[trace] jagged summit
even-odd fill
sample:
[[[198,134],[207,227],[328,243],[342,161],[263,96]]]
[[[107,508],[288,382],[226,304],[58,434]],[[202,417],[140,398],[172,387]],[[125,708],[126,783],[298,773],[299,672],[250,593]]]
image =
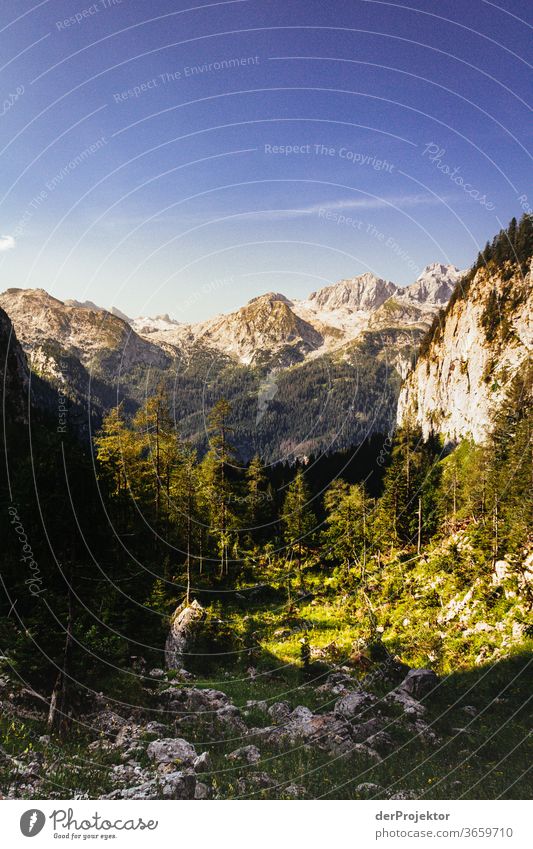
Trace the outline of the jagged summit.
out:
[[[255,303],[259,301],[279,301],[289,305],[293,304],[286,296],[281,293],[270,292],[257,296],[256,296],[247,302],[247,306],[251,304]]]
[[[341,309],[370,311],[378,308],[385,300],[396,292],[398,288],[394,283],[383,279],[370,272],[367,272],[354,278],[342,280],[335,284],[320,289],[309,296],[308,302],[311,307],[333,310]]]
[[[426,266],[423,271],[414,283],[402,289],[399,293],[401,298],[421,304],[427,304],[443,306],[448,302],[457,283],[464,273],[454,265],[447,265],[436,262]]]

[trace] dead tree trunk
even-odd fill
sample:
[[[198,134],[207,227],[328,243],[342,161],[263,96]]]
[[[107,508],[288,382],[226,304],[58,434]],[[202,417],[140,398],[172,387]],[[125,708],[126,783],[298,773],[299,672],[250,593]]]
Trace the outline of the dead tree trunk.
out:
[[[73,617],[72,592],[69,590],[68,603],[68,615],[62,666],[58,674],[51,696],[47,725],[50,732],[57,731],[62,734],[65,729],[67,724],[66,720],[68,689],[68,683],[70,671],[70,663],[73,641]]]

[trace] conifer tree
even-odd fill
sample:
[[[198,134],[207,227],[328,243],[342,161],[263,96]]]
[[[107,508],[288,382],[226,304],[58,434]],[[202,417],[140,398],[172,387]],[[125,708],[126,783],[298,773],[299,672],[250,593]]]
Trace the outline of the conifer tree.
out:
[[[209,417],[208,426],[210,441],[210,448],[202,464],[202,499],[209,516],[210,526],[210,534],[216,542],[219,559],[221,577],[229,575],[229,553],[233,536],[238,524],[235,509],[235,493],[229,474],[231,464],[235,462],[235,452],[231,440],[233,429],[230,424],[231,407],[226,400],[222,399],[214,407]]]
[[[310,492],[303,473],[300,468],[288,488],[283,507],[282,520],[284,528],[284,538],[292,553],[296,558],[297,570],[302,587],[303,585],[302,560],[304,547],[309,544],[309,538],[316,525],[316,518],[310,504]]]

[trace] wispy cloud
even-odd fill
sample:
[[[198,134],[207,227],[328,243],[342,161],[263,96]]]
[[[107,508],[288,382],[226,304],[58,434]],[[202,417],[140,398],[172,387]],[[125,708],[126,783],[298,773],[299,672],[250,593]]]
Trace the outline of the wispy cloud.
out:
[[[385,198],[367,198],[345,199],[315,204],[309,206],[298,208],[265,210],[257,212],[242,213],[265,220],[275,220],[295,218],[316,215],[329,211],[338,212],[390,208],[401,209],[422,206],[434,206],[446,202],[446,198],[437,198],[427,195],[405,195]]]
[[[15,246],[15,237],[8,235],[0,235],[0,252],[4,252],[14,248]]]

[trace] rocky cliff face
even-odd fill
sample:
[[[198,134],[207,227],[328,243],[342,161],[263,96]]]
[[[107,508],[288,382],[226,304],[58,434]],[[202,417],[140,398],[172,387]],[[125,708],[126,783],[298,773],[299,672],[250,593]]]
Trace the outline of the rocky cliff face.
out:
[[[41,289],[9,289],[0,295],[0,305],[10,317],[33,374],[32,380],[38,376],[63,392],[78,405],[89,408],[96,417],[117,402],[117,398],[133,402],[142,395],[142,380],[148,370],[167,370],[171,360],[160,347],[141,337],[123,320],[90,303],[62,302]]]
[[[0,309],[0,383],[1,405],[5,412],[8,420],[19,423],[27,421],[26,402],[29,386],[29,374],[25,355],[17,339],[12,323],[4,310]]]
[[[533,338],[532,320],[533,292],[531,264],[525,275],[518,265],[507,262],[498,267],[479,268],[468,282],[464,293],[454,297],[440,324],[434,328],[433,337],[424,348],[413,371],[408,376],[401,390],[398,407],[398,421],[401,425],[411,420],[421,426],[425,436],[434,431],[453,441],[470,436],[476,441],[483,441],[490,426],[491,413],[501,405],[508,383],[531,353]]]
[[[0,305],[9,315],[32,364],[34,359],[43,357],[43,348],[48,349],[53,341],[62,352],[75,356],[86,368],[98,370],[106,367],[127,370],[132,367],[145,364],[164,366],[166,358],[161,349],[138,336],[127,323],[105,310],[73,302],[64,303],[41,289],[9,289],[0,295]]]

